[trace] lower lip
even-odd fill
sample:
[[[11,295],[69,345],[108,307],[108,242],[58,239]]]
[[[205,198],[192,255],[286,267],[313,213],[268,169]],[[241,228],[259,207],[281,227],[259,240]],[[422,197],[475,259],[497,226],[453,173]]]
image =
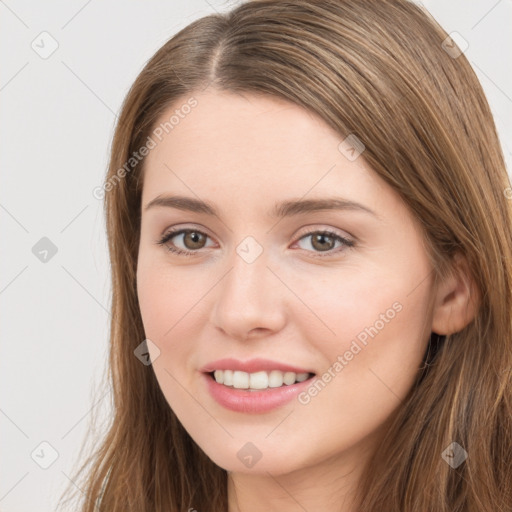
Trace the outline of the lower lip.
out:
[[[261,413],[273,410],[291,401],[302,391],[309,386],[315,377],[314,376],[302,382],[296,383],[292,385],[284,385],[278,388],[268,388],[264,390],[252,391],[228,387],[222,384],[217,383],[213,377],[209,374],[203,373],[209,391],[212,397],[222,406],[228,409],[236,412],[251,413]]]

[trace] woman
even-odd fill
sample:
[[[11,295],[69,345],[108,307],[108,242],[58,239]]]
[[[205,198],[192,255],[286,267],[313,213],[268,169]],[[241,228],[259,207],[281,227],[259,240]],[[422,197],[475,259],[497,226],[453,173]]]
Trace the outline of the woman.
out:
[[[512,321],[512,220],[509,184],[494,122],[480,84],[462,52],[425,10],[405,0],[261,1],[244,3],[226,14],[207,16],[188,25],[163,46],[145,66],[127,96],[116,130],[104,190],[113,285],[110,363],[115,415],[105,438],[87,466],[83,511],[190,511],[247,512],[264,510],[395,511],[512,511]]]

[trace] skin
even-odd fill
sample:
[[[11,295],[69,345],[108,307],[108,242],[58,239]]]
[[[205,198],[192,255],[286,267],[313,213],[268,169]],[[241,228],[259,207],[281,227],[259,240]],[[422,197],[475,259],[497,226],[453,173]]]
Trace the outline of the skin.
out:
[[[431,331],[443,334],[461,329],[474,316],[468,307],[469,283],[462,273],[435,284],[419,225],[393,190],[374,173],[361,155],[352,162],[337,148],[343,138],[317,117],[298,106],[275,98],[208,90],[194,95],[199,104],[149,153],[145,163],[137,289],[145,333],[159,350],[150,349],[155,373],[167,401],[193,439],[215,463],[228,471],[229,512],[320,510],[356,511],[352,495],[365,461],[375,449],[388,421],[409,391],[420,367]],[[199,369],[208,362],[228,356],[244,360],[261,357],[289,363],[322,375],[350,348],[352,341],[398,302],[402,309],[363,347],[307,405],[295,400],[271,412],[250,414],[226,410],[209,395]],[[335,197],[356,201],[374,210],[376,216],[359,211],[325,211],[277,220],[268,216],[275,202],[290,199]],[[219,217],[164,207],[143,208],[156,197],[167,194],[179,194],[212,202],[219,210]],[[167,244],[198,253],[190,257],[175,255],[156,243],[171,227],[196,229],[209,236],[200,242],[178,234]],[[323,253],[308,233],[329,229],[356,243],[347,248],[330,238]],[[236,247],[251,235],[264,250],[251,264],[237,254]],[[245,466],[236,455],[249,440],[263,455],[251,469]],[[191,95],[162,115],[163,122]]]

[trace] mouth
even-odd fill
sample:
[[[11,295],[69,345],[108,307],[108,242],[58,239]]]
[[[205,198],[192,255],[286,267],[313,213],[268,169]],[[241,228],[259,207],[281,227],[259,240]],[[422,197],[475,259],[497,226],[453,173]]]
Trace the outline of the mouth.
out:
[[[285,388],[312,379],[316,374],[309,372],[304,372],[300,373],[288,371],[284,372],[279,370],[261,371],[251,373],[237,370],[224,369],[224,370],[219,369],[207,373],[210,379],[223,386],[235,390],[240,390],[256,392],[267,391],[278,388]]]
[[[276,370],[261,370],[251,373],[239,370],[221,369],[213,370],[209,369],[202,374],[206,385],[206,389],[214,400],[223,407],[232,411],[239,413],[263,414],[284,406],[290,403],[311,384],[316,374],[308,372],[296,372]]]

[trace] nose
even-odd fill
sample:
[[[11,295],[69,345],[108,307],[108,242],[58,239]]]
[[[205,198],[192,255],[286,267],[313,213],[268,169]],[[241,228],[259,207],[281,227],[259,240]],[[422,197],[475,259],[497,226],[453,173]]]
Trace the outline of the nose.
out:
[[[217,285],[217,291],[214,295],[214,303],[211,320],[215,327],[223,332],[225,336],[238,340],[242,340],[265,337],[281,330],[286,323],[287,302],[290,298],[291,293],[277,276],[280,272],[270,267],[265,251],[251,262],[235,252],[230,260],[231,267]]]

